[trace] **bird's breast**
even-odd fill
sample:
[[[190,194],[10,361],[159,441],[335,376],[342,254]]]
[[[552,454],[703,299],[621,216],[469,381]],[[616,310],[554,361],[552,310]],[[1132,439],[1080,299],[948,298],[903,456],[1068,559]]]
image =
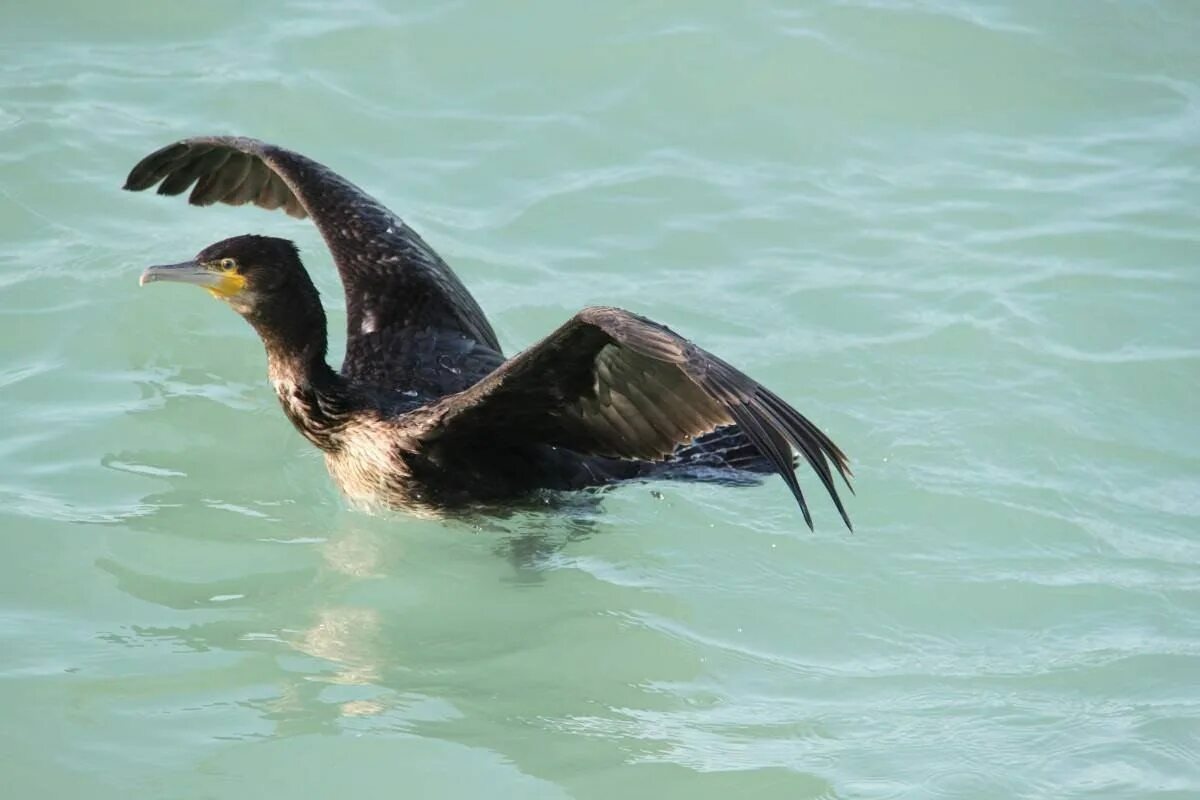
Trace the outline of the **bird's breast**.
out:
[[[344,432],[336,449],[325,453],[326,466],[332,478],[346,497],[356,504],[367,507],[396,507],[406,505],[406,486],[409,476],[408,467],[403,457],[403,449],[397,440],[394,431],[381,424],[362,424]]]

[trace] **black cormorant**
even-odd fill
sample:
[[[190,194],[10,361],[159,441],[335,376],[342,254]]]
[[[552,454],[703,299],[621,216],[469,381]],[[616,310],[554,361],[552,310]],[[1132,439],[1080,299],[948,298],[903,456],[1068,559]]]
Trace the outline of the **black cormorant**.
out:
[[[123,187],[176,196],[195,184],[188,201],[195,205],[251,203],[313,220],[331,251],[345,289],[348,335],[341,371],[328,366],[326,319],[317,291],[289,240],[242,235],[213,244],[185,263],[147,268],[140,280],[195,283],[231,306],[255,328],[266,348],[269,376],[285,413],[301,434],[323,451],[330,474],[348,497],[361,503],[413,510],[443,510],[501,503],[541,490],[571,490],[645,477],[682,477],[717,474],[778,473],[792,491],[810,528],[811,517],[795,473],[797,451],[814,470],[849,527],[829,464],[848,482],[847,457],[824,433],[777,395],[718,358],[651,320],[617,308],[587,307],[540,342],[507,361],[487,317],[450,268],[412,229],[376,200],[325,166],[284,148],[242,137],[199,137],[176,142],[140,160]]]

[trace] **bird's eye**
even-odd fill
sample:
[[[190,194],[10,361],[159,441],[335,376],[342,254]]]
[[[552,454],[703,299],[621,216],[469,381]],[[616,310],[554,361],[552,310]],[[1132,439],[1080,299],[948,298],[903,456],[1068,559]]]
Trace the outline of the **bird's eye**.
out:
[[[224,258],[219,261],[219,266],[222,270],[227,271],[232,271],[236,267],[236,263],[234,259],[230,258]]]

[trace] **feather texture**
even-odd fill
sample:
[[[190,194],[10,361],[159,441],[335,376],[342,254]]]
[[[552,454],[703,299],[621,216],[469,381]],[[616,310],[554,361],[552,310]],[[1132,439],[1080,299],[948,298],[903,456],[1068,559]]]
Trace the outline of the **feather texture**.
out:
[[[832,478],[835,469],[849,487],[849,464],[843,452],[805,417],[756,381],[660,324],[621,309],[594,306],[583,310],[544,340],[511,359],[469,389],[440,400],[421,435],[443,447],[474,448],[514,435],[587,454],[622,459],[663,460],[702,435],[734,423],[788,485],[810,527],[813,521],[796,475],[793,451],[799,452],[814,470],[849,528],[850,522]]]

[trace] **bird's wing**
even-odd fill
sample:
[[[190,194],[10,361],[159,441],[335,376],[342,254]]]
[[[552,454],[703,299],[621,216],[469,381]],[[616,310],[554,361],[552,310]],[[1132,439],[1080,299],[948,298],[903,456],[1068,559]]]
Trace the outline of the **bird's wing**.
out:
[[[202,206],[221,202],[234,205],[251,203],[266,209],[283,208],[291,217],[311,217],[330,249],[345,288],[348,317],[347,366],[363,362],[356,349],[403,328],[444,330],[460,334],[499,353],[499,343],[484,313],[450,268],[421,237],[378,201],[325,166],[290,150],[245,137],[198,137],[178,141],[143,158],[131,171],[123,188],[139,192],[158,184],[158,194],[177,195],[194,185],[188,202]]]
[[[661,460],[695,437],[725,425],[736,424],[772,464],[791,490],[811,528],[811,517],[795,473],[794,448],[816,472],[848,526],[849,521],[834,484],[830,461],[848,485],[848,461],[840,449],[810,421],[764,386],[660,324],[617,308],[587,307],[541,342],[512,358],[471,388],[442,399],[435,407],[421,438],[431,447],[487,447],[503,441],[538,441],[588,454],[635,459]]]

